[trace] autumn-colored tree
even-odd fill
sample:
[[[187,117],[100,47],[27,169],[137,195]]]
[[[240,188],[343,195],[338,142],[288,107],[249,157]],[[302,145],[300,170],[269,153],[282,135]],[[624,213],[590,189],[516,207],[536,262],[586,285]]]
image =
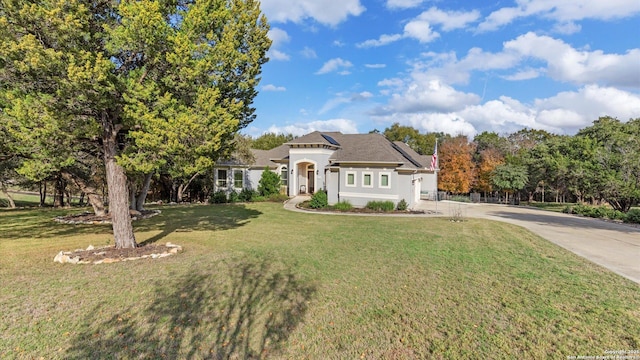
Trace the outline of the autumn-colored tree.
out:
[[[476,170],[477,180],[475,188],[485,193],[492,192],[493,188],[492,174],[497,166],[504,164],[504,156],[495,148],[488,148],[479,152],[480,159]]]
[[[440,145],[439,154],[439,160],[440,170],[438,187],[441,190],[457,194],[468,193],[474,185],[475,174],[475,167],[473,161],[473,154],[475,150],[475,145],[469,142],[466,136],[459,136],[446,140]]]

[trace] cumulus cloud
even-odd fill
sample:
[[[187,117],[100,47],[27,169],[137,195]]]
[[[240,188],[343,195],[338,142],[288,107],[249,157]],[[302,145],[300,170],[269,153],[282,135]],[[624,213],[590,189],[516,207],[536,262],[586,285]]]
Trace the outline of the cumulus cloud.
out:
[[[268,33],[268,37],[272,40],[272,44],[267,56],[271,59],[277,60],[286,61],[290,59],[289,55],[280,50],[280,47],[289,42],[290,38],[287,32],[279,28],[271,28]]]
[[[319,120],[308,122],[302,122],[290,125],[280,126],[272,126],[265,132],[280,133],[289,133],[295,136],[301,136],[314,131],[323,131],[327,132],[336,131],[349,134],[354,133],[358,133],[357,127],[354,121],[347,119],[340,119]]]
[[[556,21],[562,24],[568,24],[572,22],[587,19],[591,19],[606,20],[618,18],[630,17],[640,13],[640,3],[636,0],[616,0],[598,1],[576,0],[567,1],[547,0],[519,0],[516,7],[505,7],[491,13],[478,27],[478,32],[494,31],[510,23],[519,18],[531,16],[538,16]]]
[[[286,88],[281,86],[276,86],[272,84],[263,85],[261,89],[264,91],[281,92],[286,91]]]
[[[300,23],[307,19],[312,19],[324,25],[335,26],[344,21],[350,16],[358,16],[365,11],[365,7],[361,5],[360,0],[298,0],[294,1],[286,0],[261,0],[261,6],[268,19],[272,22],[289,22]]]
[[[321,74],[325,74],[338,71],[340,74],[345,75],[349,73],[349,72],[345,70],[353,66],[353,65],[350,61],[344,60],[340,58],[334,58],[324,63],[324,65],[315,73],[319,75]]]
[[[600,83],[599,84],[633,87],[640,87],[639,65],[640,61],[640,49],[633,49],[622,55],[618,54],[605,54],[602,50],[591,51],[577,50],[561,40],[555,39],[548,36],[540,36],[531,32],[503,44],[505,51],[514,51],[524,57],[536,58],[547,63],[548,68],[547,72],[549,76],[556,80],[567,81],[580,84]]]
[[[360,48],[377,47],[386,45],[400,40],[406,38],[411,38],[417,40],[421,43],[428,43],[440,37],[440,33],[433,30],[432,26],[439,26],[441,30],[445,32],[467,27],[471,23],[477,21],[481,14],[476,10],[468,12],[456,11],[444,11],[433,7],[422,13],[405,24],[402,34],[383,34],[377,39],[370,39],[356,45]]]

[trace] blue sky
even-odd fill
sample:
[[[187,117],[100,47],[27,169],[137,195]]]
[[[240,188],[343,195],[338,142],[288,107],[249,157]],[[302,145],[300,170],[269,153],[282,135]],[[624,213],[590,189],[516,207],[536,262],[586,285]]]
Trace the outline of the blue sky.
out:
[[[640,116],[640,0],[559,0],[475,1],[381,0],[262,0],[262,7],[271,25],[270,37],[273,43],[255,102],[257,117],[243,132],[255,136],[267,132],[303,134],[316,130],[349,133],[365,133],[375,129],[383,130],[395,122],[414,127],[423,133],[436,131],[472,136],[485,130],[507,134],[526,127],[546,130],[558,134],[572,134],[606,114],[624,121]]]

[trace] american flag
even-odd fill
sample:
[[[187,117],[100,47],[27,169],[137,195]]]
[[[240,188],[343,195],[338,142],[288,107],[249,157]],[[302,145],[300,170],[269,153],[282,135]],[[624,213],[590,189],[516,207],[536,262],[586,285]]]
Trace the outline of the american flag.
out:
[[[433,171],[436,169],[437,169],[437,139],[436,141],[434,151],[432,156],[430,170]]]

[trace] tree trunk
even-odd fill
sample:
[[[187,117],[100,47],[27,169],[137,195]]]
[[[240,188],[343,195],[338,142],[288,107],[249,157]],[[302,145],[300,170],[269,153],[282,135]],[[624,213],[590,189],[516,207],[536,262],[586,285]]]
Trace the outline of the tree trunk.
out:
[[[178,203],[182,202],[182,198],[184,193],[191,183],[199,174],[200,173],[195,173],[188,181],[186,184],[182,182],[178,188],[178,193],[177,197],[178,197],[177,201]]]
[[[94,186],[90,185],[82,179],[76,176],[74,176],[68,172],[64,171],[60,174],[64,179],[73,183],[84,193],[87,195],[88,201],[91,205],[96,216],[105,216],[106,212],[104,204],[100,195],[99,195],[97,190]]]
[[[129,209],[129,204],[126,175],[123,168],[116,163],[117,145],[117,134],[119,130],[119,126],[115,126],[110,119],[103,119],[103,142],[104,156],[109,203],[109,213],[111,217],[115,243],[115,247],[119,249],[124,248],[134,248],[137,246],[133,230]]]
[[[129,209],[131,210],[135,210],[136,200],[135,192],[136,192],[134,183],[133,182],[129,182]]]
[[[63,181],[61,177],[58,177],[56,180],[54,194],[54,207],[64,207],[64,185]]]
[[[15,203],[12,197],[9,193],[4,183],[0,182],[0,191],[5,195],[8,200],[9,204],[9,208],[13,209],[17,207],[16,206]]]
[[[46,197],[47,187],[47,183],[46,181],[42,181],[40,184],[39,190],[40,194],[40,202],[39,206],[43,208],[46,204]]]
[[[153,178],[153,172],[146,174],[144,182],[141,191],[140,189],[140,193],[136,199],[136,204],[135,209],[138,211],[143,211],[144,209],[144,205],[146,200],[147,194],[149,190],[152,178]]]

